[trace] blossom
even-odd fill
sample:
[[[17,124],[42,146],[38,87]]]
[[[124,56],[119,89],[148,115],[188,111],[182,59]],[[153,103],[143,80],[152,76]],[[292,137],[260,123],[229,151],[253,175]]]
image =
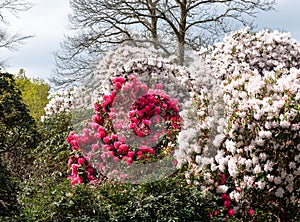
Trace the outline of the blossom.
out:
[[[284,189],[281,187],[280,187],[276,190],[275,194],[276,196],[282,198],[284,194]]]
[[[222,134],[219,134],[214,138],[213,143],[215,147],[219,147],[221,144],[221,143],[223,140],[225,136],[225,135],[221,133]]]
[[[223,193],[222,196],[221,196],[223,201],[227,201],[225,200],[230,201],[230,196],[229,196],[225,193]]]
[[[259,164],[258,164],[254,167],[253,172],[254,174],[258,174],[261,173],[261,168]]]
[[[291,124],[291,123],[285,120],[284,120],[280,122],[280,126],[283,128],[288,128]]]
[[[228,217],[229,216],[233,216],[234,214],[235,213],[233,208],[230,208],[227,212]]]
[[[80,164],[84,164],[85,161],[84,158],[80,157],[82,158],[78,158],[77,160],[79,165]]]
[[[254,210],[251,208],[248,212],[249,215],[252,216],[255,214],[255,210]]]
[[[223,205],[225,209],[226,208],[228,208],[232,205],[231,204],[230,200],[225,200]]]
[[[219,193],[226,193],[228,189],[228,186],[224,185],[219,185],[217,188],[216,192]]]
[[[224,185],[226,181],[226,177],[225,174],[221,174],[221,177],[219,183],[220,185]]]

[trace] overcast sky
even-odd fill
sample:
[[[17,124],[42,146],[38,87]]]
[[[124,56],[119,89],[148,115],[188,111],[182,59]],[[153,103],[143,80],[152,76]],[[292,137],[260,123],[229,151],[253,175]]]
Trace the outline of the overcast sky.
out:
[[[62,40],[67,27],[68,15],[70,11],[68,0],[30,0],[36,5],[30,10],[21,14],[19,19],[9,18],[10,24],[9,30],[15,31],[19,31],[24,34],[34,35],[35,37],[26,41],[24,45],[21,45],[17,51],[10,52],[6,50],[0,51],[1,57],[7,59],[7,64],[10,66],[5,69],[11,73],[18,73],[19,69],[21,68],[25,69],[27,77],[37,77],[45,79],[49,78],[54,68],[54,59],[53,52],[59,50],[59,44]],[[276,11],[259,13],[256,22],[258,25],[258,29],[268,28],[271,29],[278,29],[281,31],[286,31],[291,33],[292,37],[300,43],[300,27],[299,23],[300,19],[300,15],[299,11],[300,7],[300,0],[277,0]]]

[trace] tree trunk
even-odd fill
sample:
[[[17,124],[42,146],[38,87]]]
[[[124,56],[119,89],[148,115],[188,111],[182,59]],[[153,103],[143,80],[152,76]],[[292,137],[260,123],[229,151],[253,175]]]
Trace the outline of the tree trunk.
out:
[[[177,37],[178,43],[178,47],[177,56],[179,66],[184,64],[185,56],[185,37],[186,33],[187,15],[188,12],[187,7],[187,1],[185,0],[181,1],[178,1],[178,2],[180,9],[180,15],[179,32]]]
[[[149,5],[150,9],[149,9],[151,17],[151,36],[155,49],[158,49],[158,34],[157,25],[158,21],[157,14],[157,3],[150,1],[149,0]]]
[[[184,40],[178,40],[177,59],[177,61],[179,65],[183,65],[184,64],[185,52],[185,47]]]

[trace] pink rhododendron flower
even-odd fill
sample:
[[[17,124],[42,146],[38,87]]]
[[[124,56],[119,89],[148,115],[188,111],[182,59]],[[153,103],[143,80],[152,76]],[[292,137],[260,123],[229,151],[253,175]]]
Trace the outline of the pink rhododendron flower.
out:
[[[227,201],[225,200],[230,201],[231,197],[230,199],[230,196],[225,193],[223,195],[222,193],[222,197],[221,195],[223,201]]]
[[[224,185],[226,181],[226,177],[225,174],[221,174],[221,177],[219,183],[220,185]]]
[[[81,177],[79,176],[73,177],[71,176],[67,178],[71,179],[71,185],[80,184],[84,183],[83,182]]]
[[[84,164],[85,160],[85,159],[81,157],[77,159],[79,165],[80,164]]]
[[[107,136],[103,138],[103,142],[108,144],[110,141],[110,140],[109,136]]]
[[[235,213],[233,208],[232,208],[228,210],[227,213],[228,216],[233,216],[234,214]]]
[[[94,152],[98,150],[100,148],[99,144],[92,144],[92,149]]]
[[[71,167],[72,173],[70,174],[74,175],[77,175],[78,173],[78,164],[72,164]]]
[[[253,216],[255,212],[253,209],[250,209],[248,213],[249,213],[250,216]]]
[[[231,204],[230,200],[225,200],[223,204],[224,208],[228,208],[232,205]]]

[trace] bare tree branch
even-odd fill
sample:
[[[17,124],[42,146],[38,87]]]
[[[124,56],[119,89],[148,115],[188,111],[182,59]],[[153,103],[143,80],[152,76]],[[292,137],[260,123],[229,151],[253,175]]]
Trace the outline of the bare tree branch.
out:
[[[258,11],[263,10],[263,11],[272,10],[275,0],[109,0],[70,0],[73,13],[70,17],[70,29],[76,34],[67,36],[62,45],[62,52],[57,53],[57,67],[56,71],[57,79],[67,79],[71,71],[76,75],[82,75],[75,78],[69,76],[69,81],[85,78],[83,73],[84,68],[78,64],[78,71],[76,71],[76,63],[83,59],[91,59],[90,64],[95,63],[107,50],[112,49],[117,45],[122,43],[151,44],[158,48],[162,49],[168,55],[177,53],[177,61],[180,65],[184,63],[186,47],[197,49],[218,39],[225,34],[233,30],[242,26],[251,25]],[[94,68],[89,65],[89,69]],[[65,82],[61,80],[61,85]],[[73,66],[69,69],[70,64]]]
[[[33,36],[25,36],[19,33],[10,34],[7,30],[3,27],[9,24],[6,20],[6,15],[11,14],[17,17],[20,12],[29,10],[31,8],[32,4],[29,3],[25,0],[1,0],[0,5],[0,22],[3,26],[0,30],[0,49],[16,50],[18,45],[22,44],[24,40],[25,40],[32,37]],[[5,64],[2,60],[0,63],[0,67],[3,67]]]

